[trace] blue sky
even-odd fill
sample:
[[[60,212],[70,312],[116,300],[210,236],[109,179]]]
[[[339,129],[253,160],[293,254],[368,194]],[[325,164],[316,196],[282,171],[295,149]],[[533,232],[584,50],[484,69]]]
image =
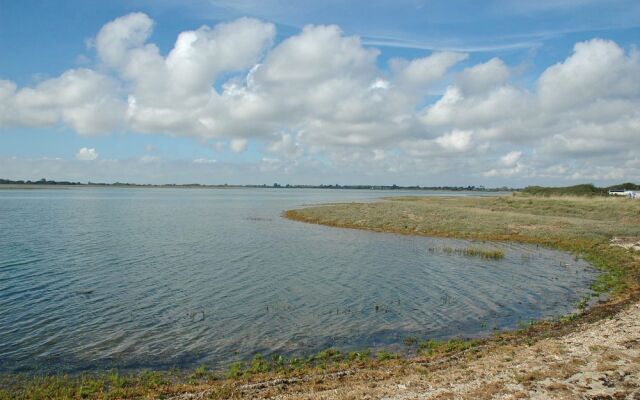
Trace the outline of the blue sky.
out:
[[[640,144],[640,72],[636,47],[640,39],[640,2],[627,0],[457,1],[410,0],[353,2],[333,1],[207,1],[0,1],[0,82],[0,158],[0,177],[19,179],[64,179],[102,181],[236,183],[327,183],[505,185],[596,183],[640,180],[640,162],[634,149]],[[202,46],[174,52],[180,63],[169,60],[179,34],[192,31]]]

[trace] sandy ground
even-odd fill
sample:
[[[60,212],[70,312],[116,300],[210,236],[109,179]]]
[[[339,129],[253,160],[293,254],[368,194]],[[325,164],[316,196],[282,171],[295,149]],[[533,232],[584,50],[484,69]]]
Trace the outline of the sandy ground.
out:
[[[386,368],[345,371],[337,374],[320,375],[288,380],[273,381],[236,387],[233,394],[237,398],[308,399],[380,399],[397,400],[422,399],[640,399],[640,303],[635,303],[615,316],[587,325],[563,337],[540,340],[530,345],[495,345],[488,349],[476,349],[450,359],[439,360],[437,364],[417,361]],[[206,392],[183,394],[175,399],[191,399],[206,398],[211,394]]]

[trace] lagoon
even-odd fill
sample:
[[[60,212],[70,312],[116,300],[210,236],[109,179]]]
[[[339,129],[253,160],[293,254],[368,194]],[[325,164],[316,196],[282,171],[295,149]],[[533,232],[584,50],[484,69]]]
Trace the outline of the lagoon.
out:
[[[0,371],[66,370],[79,371],[112,368],[154,368],[189,367],[201,364],[220,367],[261,352],[305,355],[330,346],[346,349],[370,347],[400,347],[405,337],[439,338],[484,335],[496,330],[511,329],[532,319],[550,318],[571,312],[598,273],[585,262],[561,252],[519,244],[483,244],[460,240],[405,236],[326,227],[287,220],[279,216],[286,209],[327,202],[372,201],[388,195],[476,195],[480,193],[413,192],[361,190],[258,189],[86,188],[0,191]],[[486,246],[504,251],[502,260],[487,260],[432,249]]]

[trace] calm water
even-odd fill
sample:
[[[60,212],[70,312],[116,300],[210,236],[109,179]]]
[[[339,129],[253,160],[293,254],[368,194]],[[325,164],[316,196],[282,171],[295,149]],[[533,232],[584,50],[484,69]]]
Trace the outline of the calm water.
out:
[[[571,311],[597,273],[588,265],[564,253],[513,244],[494,245],[507,252],[504,261],[489,261],[428,251],[437,246],[466,247],[470,242],[383,234],[310,225],[281,219],[282,210],[312,203],[375,199],[391,192],[363,191],[280,190],[94,189],[85,188],[66,190],[0,190],[0,370],[119,368],[189,366],[206,363],[216,367],[261,352],[309,353],[331,345],[342,349],[398,345],[406,336],[437,337],[476,335],[517,326],[518,321],[555,316]]]

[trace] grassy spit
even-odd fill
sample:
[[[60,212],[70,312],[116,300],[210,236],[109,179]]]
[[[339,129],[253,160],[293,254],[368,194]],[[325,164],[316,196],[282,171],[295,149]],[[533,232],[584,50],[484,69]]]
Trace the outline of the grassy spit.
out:
[[[610,197],[540,197],[515,194],[511,196],[491,197],[411,197],[391,198],[375,203],[334,204],[287,211],[283,215],[292,220],[338,227],[370,230],[381,232],[490,241],[508,241],[535,244],[570,252],[585,259],[603,272],[593,286],[597,293],[611,292],[613,301],[618,301],[638,292],[640,278],[640,266],[632,253],[622,248],[611,246],[610,242],[613,237],[640,237],[640,201]]]
[[[490,338],[475,340],[452,339],[447,341],[424,340],[413,337],[405,338],[404,344],[417,350],[418,359],[405,359],[384,351],[374,354],[369,350],[344,354],[332,348],[307,358],[263,357],[259,355],[247,362],[233,364],[224,372],[212,372],[204,366],[190,371],[149,371],[123,375],[115,371],[97,374],[44,376],[14,375],[0,376],[0,400],[18,398],[34,399],[83,398],[167,398],[187,392],[199,392],[206,398],[233,398],[256,397],[269,397],[293,385],[305,391],[338,382],[351,373],[366,379],[411,371],[426,372],[428,368],[440,368],[452,357],[466,359],[498,346],[529,345],[542,338],[558,336],[578,329],[582,323],[595,321],[611,316],[628,303],[640,300],[640,258],[629,250],[609,245],[611,238],[640,236],[640,202],[619,198],[543,197],[517,195],[509,197],[417,197],[393,198],[376,203],[334,204],[288,211],[283,216],[294,220],[331,226],[407,234],[495,241],[511,241],[541,245],[570,252],[584,258],[603,272],[593,286],[595,291],[612,293],[607,303],[597,305],[582,313],[562,317],[554,321],[540,321],[522,326],[517,331],[497,334]],[[503,255],[479,248],[451,249],[467,256],[498,260]]]

